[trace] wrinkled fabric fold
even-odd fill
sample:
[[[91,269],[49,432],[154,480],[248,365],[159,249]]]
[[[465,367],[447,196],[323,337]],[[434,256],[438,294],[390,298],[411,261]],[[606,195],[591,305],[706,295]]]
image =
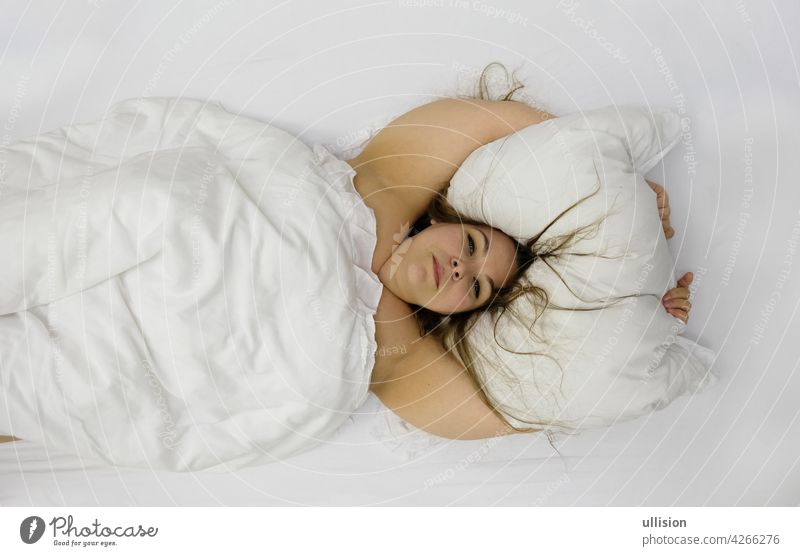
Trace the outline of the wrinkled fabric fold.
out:
[[[374,317],[383,286],[369,268],[377,237],[373,211],[362,202],[353,185],[354,170],[321,146],[308,146],[279,128],[199,100],[176,98],[145,98],[120,101],[97,121],[73,125],[16,143],[6,150],[8,193],[16,198],[2,206],[6,236],[0,236],[0,251],[20,262],[1,271],[0,363],[0,433],[43,444],[47,450],[77,454],[87,462],[183,471],[204,470],[223,471],[280,460],[326,442],[367,396],[376,349]]]

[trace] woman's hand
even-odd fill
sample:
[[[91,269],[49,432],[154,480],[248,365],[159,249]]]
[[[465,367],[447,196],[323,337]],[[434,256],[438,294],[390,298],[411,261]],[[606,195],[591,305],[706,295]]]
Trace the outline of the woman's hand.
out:
[[[689,286],[693,280],[693,273],[687,272],[678,282],[676,288],[671,289],[662,297],[662,303],[669,314],[682,320],[685,324],[688,323],[688,319],[691,308]]]
[[[671,227],[669,219],[670,213],[669,201],[668,196],[663,186],[648,180],[645,180],[657,196],[657,204],[664,232],[667,239],[669,239],[674,236],[674,229]]]

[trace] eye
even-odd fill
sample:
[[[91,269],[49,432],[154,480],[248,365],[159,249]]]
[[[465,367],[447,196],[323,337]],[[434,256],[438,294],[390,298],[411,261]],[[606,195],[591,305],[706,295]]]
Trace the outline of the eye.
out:
[[[476,298],[479,298],[480,296],[480,284],[478,280],[475,280],[474,285],[475,294]]]
[[[471,255],[474,253],[475,249],[475,243],[471,235],[467,235],[469,247],[469,254]]]

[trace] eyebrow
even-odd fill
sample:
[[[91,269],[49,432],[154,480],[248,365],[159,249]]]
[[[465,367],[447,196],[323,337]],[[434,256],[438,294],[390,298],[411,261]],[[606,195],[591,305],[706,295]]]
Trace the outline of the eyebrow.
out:
[[[486,235],[482,230],[478,229],[478,232],[482,235],[484,242],[484,255],[488,255],[489,245],[489,241]],[[493,280],[489,275],[488,280],[491,286],[492,291],[493,290],[497,289]]]

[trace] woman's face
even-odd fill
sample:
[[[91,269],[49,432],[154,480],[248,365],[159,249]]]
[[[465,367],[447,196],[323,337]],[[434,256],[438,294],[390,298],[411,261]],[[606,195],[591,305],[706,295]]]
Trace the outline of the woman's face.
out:
[[[378,272],[381,282],[394,294],[408,303],[415,304],[441,314],[450,314],[473,310],[487,304],[494,294],[494,290],[509,284],[517,271],[514,242],[509,236],[489,226],[441,223],[432,218],[431,225],[412,237],[408,237],[394,249],[393,254]]]

